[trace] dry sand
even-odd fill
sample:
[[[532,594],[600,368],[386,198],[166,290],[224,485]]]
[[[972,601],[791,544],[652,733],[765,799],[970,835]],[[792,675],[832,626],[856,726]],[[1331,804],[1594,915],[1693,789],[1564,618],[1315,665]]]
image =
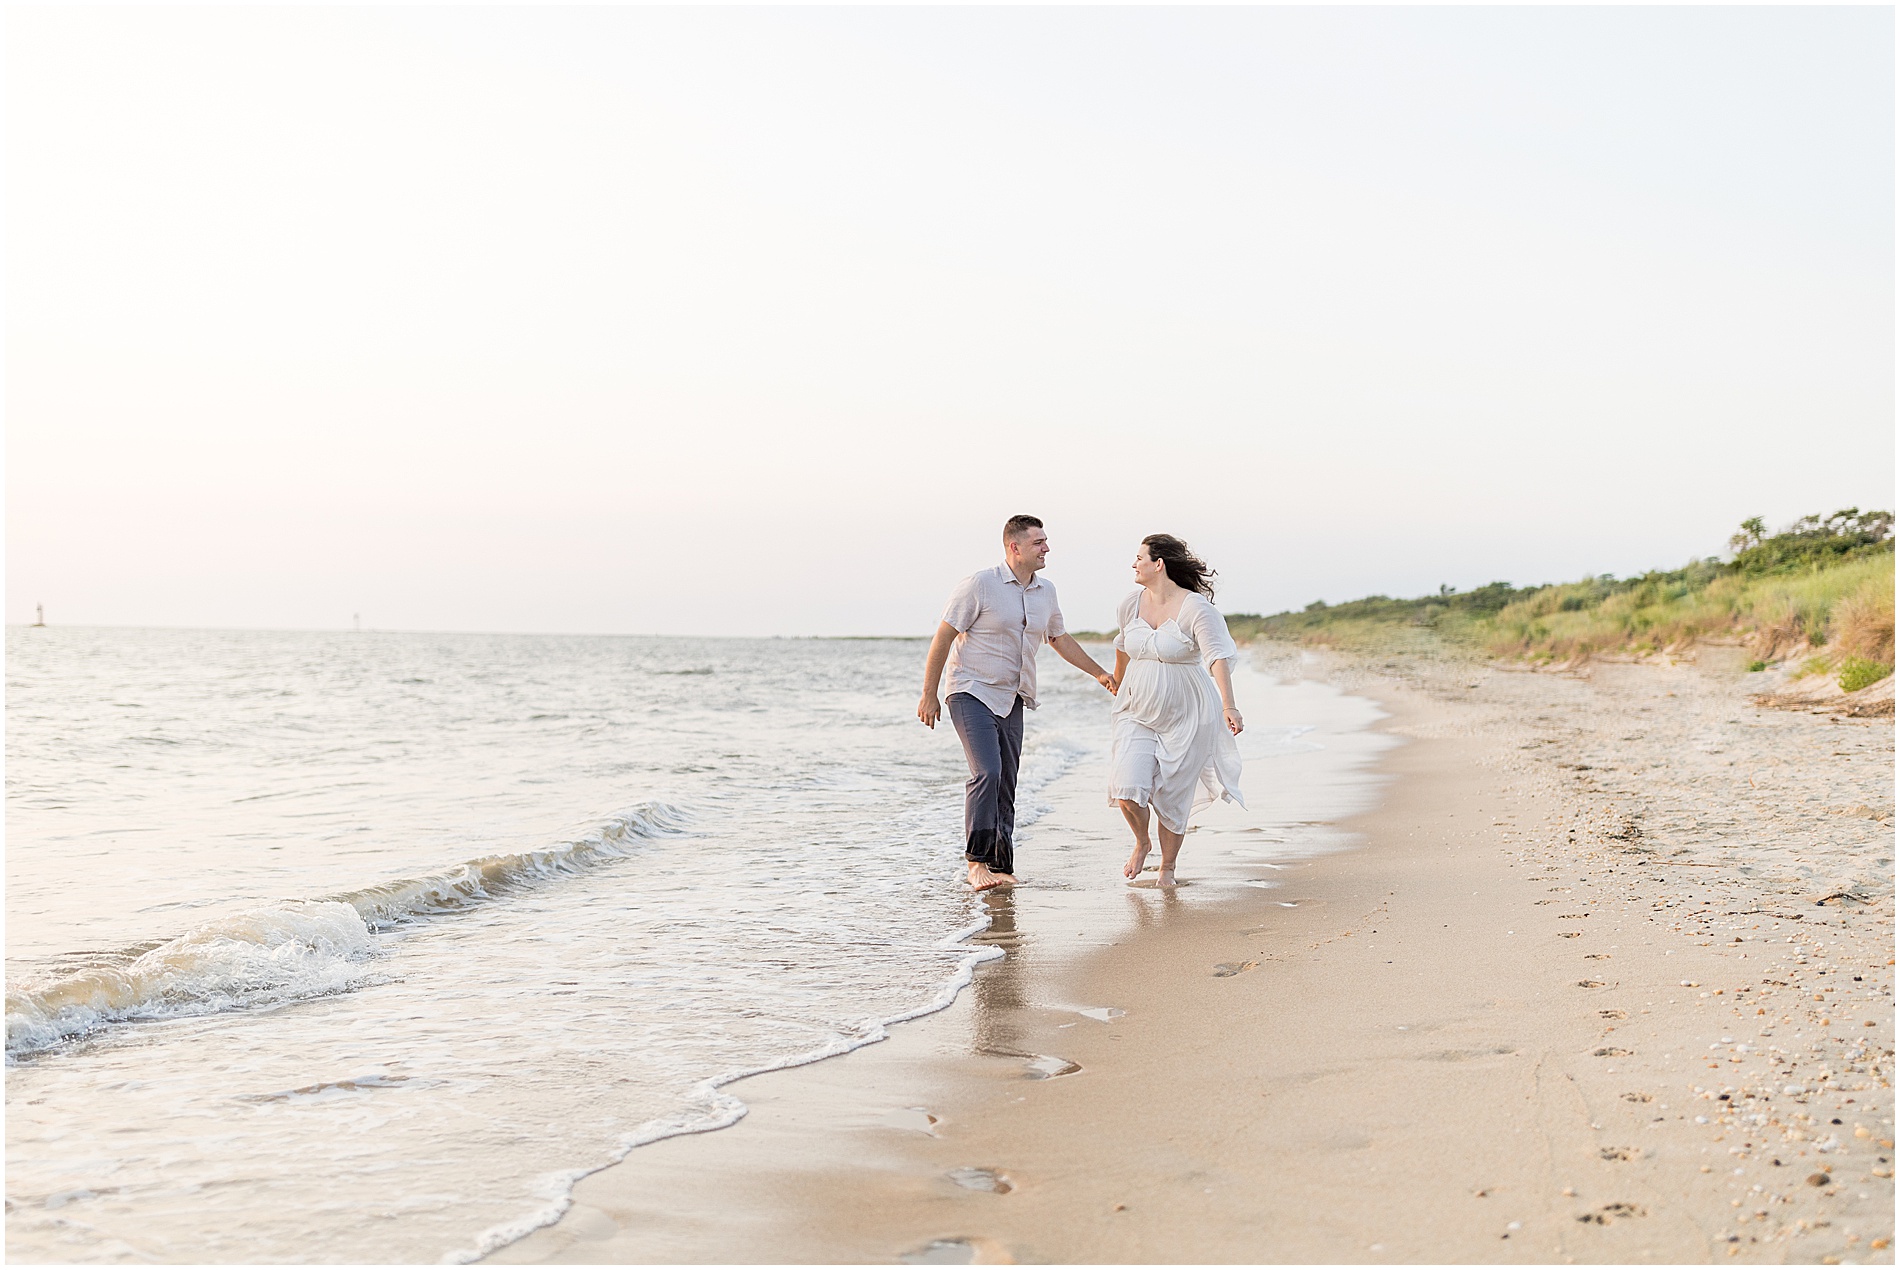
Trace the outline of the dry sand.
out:
[[[1379,760],[1393,779],[1377,809],[1346,822],[1364,845],[1279,869],[1280,887],[1120,892],[1132,920],[1093,944],[1062,922],[1076,898],[1030,886],[994,900],[990,941],[1006,950],[950,1008],[846,1057],[729,1086],[752,1110],[734,1129],[656,1143],[579,1185],[569,1215],[490,1259],[604,1262],[1543,1262],[1891,1262],[1893,1129],[1892,721],[1761,709],[1737,659],[1718,649],[1697,666],[1596,666],[1586,677],[1515,673],[1417,657],[1377,663],[1268,652],[1271,668],[1341,682],[1389,711],[1380,729],[1406,742]],[[1023,853],[1081,843],[1102,853],[1104,894],[1120,882],[1096,770],[1067,777]],[[1195,878],[1196,849],[1247,827],[1216,812],[1183,852],[1183,877]]]

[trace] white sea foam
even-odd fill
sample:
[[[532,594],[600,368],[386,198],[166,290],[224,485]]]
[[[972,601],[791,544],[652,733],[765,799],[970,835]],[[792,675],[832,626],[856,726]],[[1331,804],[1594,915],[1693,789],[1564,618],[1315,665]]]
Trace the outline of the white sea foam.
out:
[[[101,963],[6,992],[6,1052],[10,1062],[112,1024],[194,1016],[283,1004],[346,991],[366,981],[374,934],[420,918],[453,914],[547,881],[574,876],[631,854],[644,840],[681,831],[687,817],[676,807],[648,802],[609,817],[590,831],[533,851],[488,856],[418,878],[403,879],[322,900],[284,903],[203,923],[146,951],[99,958]]]
[[[187,1016],[277,1004],[346,990],[361,980],[371,948],[371,933],[361,914],[347,902],[321,901],[281,905],[205,923],[117,965],[100,965],[6,993],[6,1049],[9,1060],[117,1022]]]

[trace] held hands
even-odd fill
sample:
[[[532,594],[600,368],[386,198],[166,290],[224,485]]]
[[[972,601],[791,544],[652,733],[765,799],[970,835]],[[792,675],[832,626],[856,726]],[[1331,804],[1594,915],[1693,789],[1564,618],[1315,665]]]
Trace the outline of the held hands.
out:
[[[1233,735],[1237,736],[1245,729],[1241,714],[1238,709],[1230,706],[1223,709],[1224,721]]]
[[[917,711],[917,718],[927,727],[933,730],[941,714],[941,704],[934,694],[926,693],[921,699]]]
[[[1097,681],[1112,695],[1118,693],[1118,683],[1113,673],[1104,671],[1096,676]]]

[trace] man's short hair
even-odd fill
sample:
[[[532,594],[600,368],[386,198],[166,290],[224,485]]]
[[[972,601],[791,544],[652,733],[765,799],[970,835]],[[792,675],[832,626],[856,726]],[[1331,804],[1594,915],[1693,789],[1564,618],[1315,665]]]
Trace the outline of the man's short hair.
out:
[[[1028,515],[1014,515],[1006,521],[1003,532],[1004,539],[1008,540],[1024,536],[1031,528],[1040,529],[1044,527],[1041,519]]]

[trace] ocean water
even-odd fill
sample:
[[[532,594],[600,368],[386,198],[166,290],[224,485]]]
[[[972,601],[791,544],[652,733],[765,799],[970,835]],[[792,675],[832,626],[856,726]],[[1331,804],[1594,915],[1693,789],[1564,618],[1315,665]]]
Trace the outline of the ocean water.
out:
[[[12,629],[8,632],[7,1249],[14,1261],[467,1261],[554,1216],[575,1179],[658,1137],[732,1123],[744,1106],[718,1087],[738,1075],[842,1053],[950,1000],[982,956],[980,905],[960,887],[962,757],[947,723],[928,733],[913,718],[925,645],[917,641]],[[1098,686],[1048,657],[1044,704],[1027,726],[1019,823],[1034,824],[1038,791],[1106,748],[1109,699]],[[1314,750],[1304,726],[1251,727],[1250,762]]]

